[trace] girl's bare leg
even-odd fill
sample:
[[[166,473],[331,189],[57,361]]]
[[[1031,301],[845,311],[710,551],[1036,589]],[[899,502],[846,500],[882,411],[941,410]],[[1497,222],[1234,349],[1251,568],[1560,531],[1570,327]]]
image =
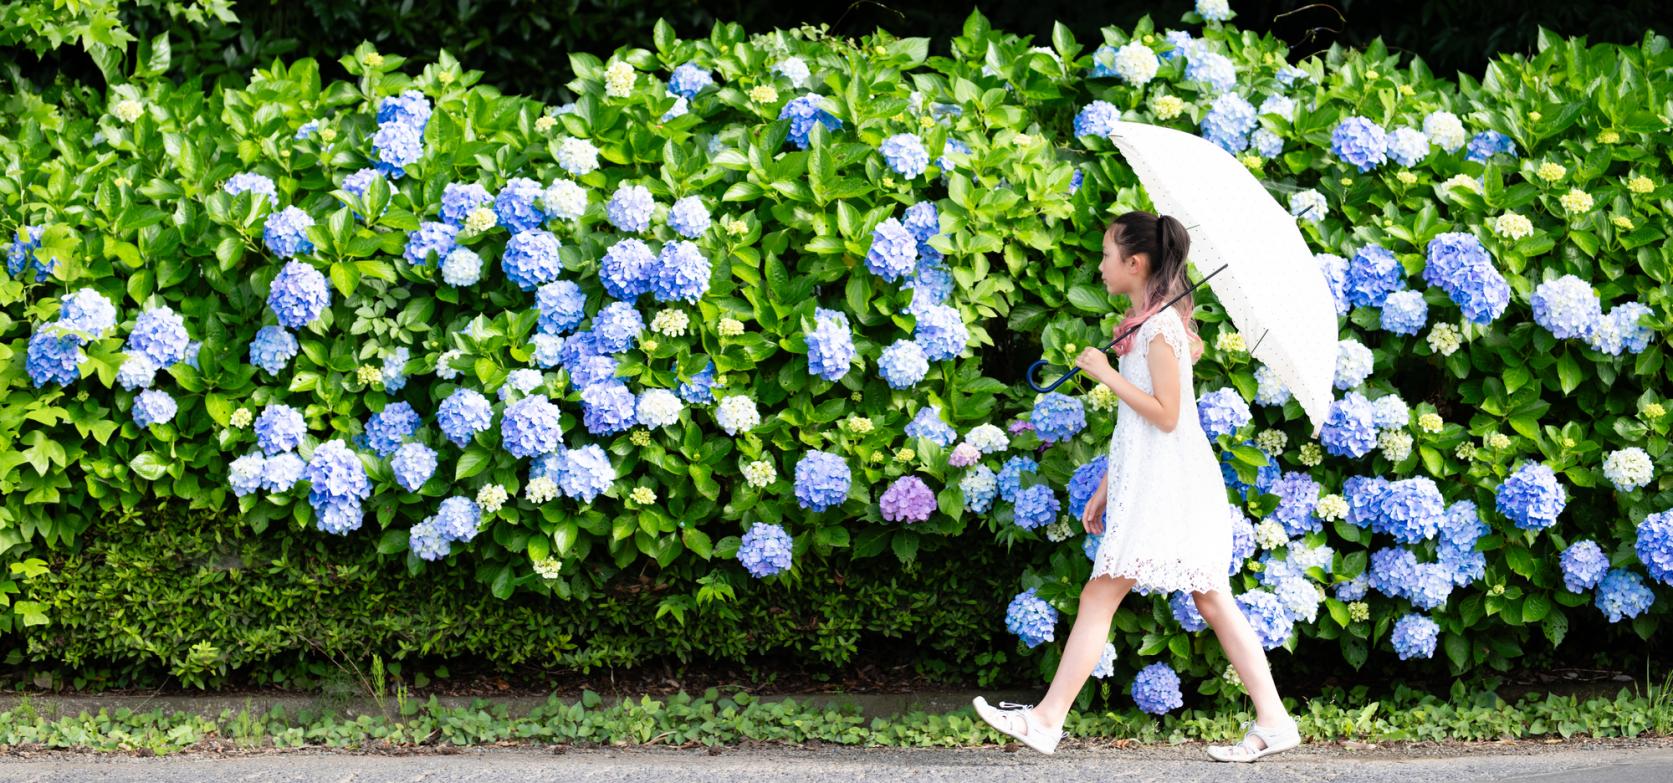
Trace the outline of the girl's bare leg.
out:
[[[1193,599],[1199,612],[1213,629],[1223,649],[1244,685],[1256,708],[1256,723],[1266,727],[1275,727],[1286,724],[1290,719],[1277,691],[1264,650],[1246,617],[1229,594],[1216,591],[1193,593]]]
[[[1112,618],[1119,605],[1135,583],[1132,579],[1101,576],[1089,580],[1082,591],[1075,622],[1047,694],[1032,711],[1035,717],[1047,726],[1060,727],[1080,691],[1101,657],[1108,639]]]

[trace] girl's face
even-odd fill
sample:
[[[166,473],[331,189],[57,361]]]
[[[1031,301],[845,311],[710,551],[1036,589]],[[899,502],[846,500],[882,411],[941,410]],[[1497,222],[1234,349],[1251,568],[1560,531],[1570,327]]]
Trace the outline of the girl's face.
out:
[[[1103,254],[1099,269],[1102,281],[1107,292],[1112,295],[1128,295],[1130,299],[1134,293],[1144,290],[1143,284],[1148,274],[1149,259],[1146,254],[1124,255],[1123,250],[1116,242],[1113,236],[1106,235],[1103,242]]]

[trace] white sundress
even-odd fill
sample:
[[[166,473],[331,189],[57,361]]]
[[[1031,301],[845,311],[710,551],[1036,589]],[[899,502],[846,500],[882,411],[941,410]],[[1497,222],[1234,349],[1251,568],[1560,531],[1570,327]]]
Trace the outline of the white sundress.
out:
[[[1133,349],[1119,359],[1118,371],[1141,390],[1154,393],[1147,356],[1153,338],[1160,334],[1178,357],[1180,400],[1178,424],[1168,433],[1121,401],[1108,452],[1109,473],[1104,532],[1095,555],[1092,574],[1133,578],[1140,593],[1202,592],[1217,591],[1230,594],[1228,571],[1231,555],[1231,514],[1221,469],[1197,415],[1188,336],[1177,309],[1168,306],[1147,320],[1136,334]]]

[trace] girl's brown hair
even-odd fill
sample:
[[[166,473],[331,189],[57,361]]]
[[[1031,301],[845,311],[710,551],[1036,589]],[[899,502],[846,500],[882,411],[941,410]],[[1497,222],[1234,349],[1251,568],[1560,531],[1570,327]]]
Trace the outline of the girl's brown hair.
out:
[[[1149,277],[1142,308],[1134,301],[1134,308],[1117,328],[1118,333],[1159,311],[1162,305],[1188,289],[1187,260],[1191,241],[1188,231],[1176,218],[1135,209],[1116,217],[1106,229],[1106,237],[1113,240],[1125,257],[1143,253],[1150,259]],[[1186,327],[1192,343],[1193,362],[1200,357],[1203,347],[1192,314],[1194,304],[1192,295],[1187,294],[1174,305]],[[1131,335],[1116,345],[1117,355],[1124,355],[1133,348]]]

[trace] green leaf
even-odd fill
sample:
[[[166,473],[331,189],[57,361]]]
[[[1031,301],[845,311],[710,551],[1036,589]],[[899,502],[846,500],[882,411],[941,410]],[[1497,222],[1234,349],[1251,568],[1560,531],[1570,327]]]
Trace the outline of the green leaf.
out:
[[[377,544],[377,550],[380,554],[389,555],[404,551],[409,547],[410,531],[405,528],[392,528],[383,532]]]
[[[488,450],[478,445],[471,445],[461,455],[456,468],[456,480],[462,480],[479,474],[491,464],[493,454]]]
[[[911,531],[902,530],[896,533],[891,540],[891,546],[894,552],[903,564],[909,564],[913,562],[919,547],[919,535]]]
[[[163,477],[167,470],[167,464],[155,452],[145,451],[137,455],[129,462],[129,466],[135,473],[148,480],[154,481]]]
[[[711,559],[713,548],[710,537],[702,531],[688,526],[682,530],[681,538],[686,548],[705,560]]]
[[[1550,599],[1542,594],[1532,593],[1527,595],[1523,603],[1522,612],[1523,620],[1528,623],[1539,622],[1547,616],[1552,606]]]
[[[331,280],[339,292],[345,297],[351,296],[356,288],[361,277],[360,270],[353,262],[338,262],[331,265],[330,273]]]
[[[1107,294],[1089,285],[1081,284],[1071,288],[1068,295],[1068,300],[1076,309],[1089,314],[1104,314],[1110,312],[1111,308]]]
[[[1570,351],[1565,351],[1558,359],[1557,368],[1562,390],[1565,395],[1570,393],[1579,386],[1584,376],[1578,362]]]
[[[1460,635],[1446,632],[1443,636],[1443,646],[1448,657],[1456,669],[1463,669],[1468,662],[1469,650],[1468,642]]]

